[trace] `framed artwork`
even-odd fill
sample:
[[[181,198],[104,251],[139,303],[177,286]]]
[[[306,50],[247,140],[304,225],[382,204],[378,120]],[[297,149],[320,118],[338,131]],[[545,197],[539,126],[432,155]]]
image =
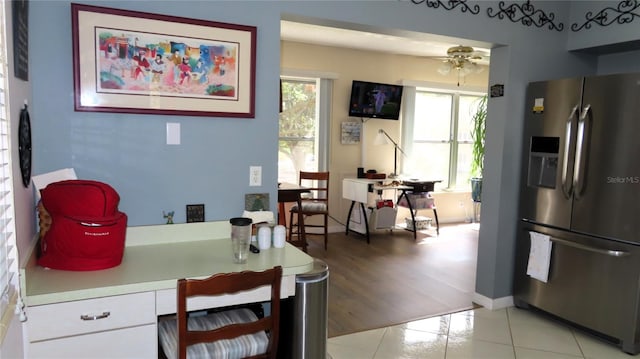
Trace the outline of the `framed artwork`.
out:
[[[360,142],[362,124],[358,122],[341,122],[341,144],[356,144]]]
[[[245,194],[245,210],[250,211],[269,211],[269,193],[253,193],[251,194]]]
[[[255,118],[255,93],[256,27],[231,24],[78,4],[71,4],[72,22],[75,110],[80,111],[230,117]]]
[[[202,222],[204,222],[205,218],[205,205],[203,204],[188,204],[190,205],[186,205],[186,215],[187,223]]]
[[[29,36],[28,17],[29,4],[28,0],[11,1],[12,11],[13,33],[13,45],[14,49],[13,53],[14,69],[14,75],[18,78],[27,81],[29,80],[28,75],[29,71],[28,64],[28,40]]]

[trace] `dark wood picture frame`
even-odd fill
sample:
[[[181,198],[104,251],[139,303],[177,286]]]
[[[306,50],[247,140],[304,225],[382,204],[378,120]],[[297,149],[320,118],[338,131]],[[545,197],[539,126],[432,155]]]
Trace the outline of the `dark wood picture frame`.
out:
[[[29,53],[28,49],[29,41],[29,0],[17,0],[11,2],[12,10],[13,32],[13,45],[14,49],[13,53],[14,69],[14,76],[27,82],[29,79],[29,65],[28,67]]]
[[[190,204],[186,205],[186,217],[187,223],[202,222],[206,221],[205,220],[205,205],[203,204]]]
[[[255,118],[255,72],[257,31],[256,27],[94,6],[71,3],[73,46],[75,111],[131,113],[140,114],[234,117]]]

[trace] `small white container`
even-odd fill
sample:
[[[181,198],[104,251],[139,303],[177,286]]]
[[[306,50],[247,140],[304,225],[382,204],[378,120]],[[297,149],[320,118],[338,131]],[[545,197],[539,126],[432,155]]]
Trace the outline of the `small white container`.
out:
[[[274,227],[273,234],[273,246],[276,248],[282,248],[285,246],[286,240],[286,230],[285,226],[281,225],[278,225]]]
[[[267,226],[261,226],[258,230],[258,246],[260,250],[265,250],[270,248],[271,246],[271,229]]]

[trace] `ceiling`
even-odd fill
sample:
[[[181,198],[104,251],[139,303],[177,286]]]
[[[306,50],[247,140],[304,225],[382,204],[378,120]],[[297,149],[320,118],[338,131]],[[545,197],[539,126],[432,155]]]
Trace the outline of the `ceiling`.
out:
[[[420,33],[387,34],[376,32],[365,31],[288,21],[282,20],[281,25],[281,40],[348,48],[397,54],[428,57],[445,57],[448,48],[459,45],[473,46],[475,50],[483,55],[483,59],[478,63],[488,65],[488,57],[490,53],[489,44],[479,45],[474,41],[458,39]]]

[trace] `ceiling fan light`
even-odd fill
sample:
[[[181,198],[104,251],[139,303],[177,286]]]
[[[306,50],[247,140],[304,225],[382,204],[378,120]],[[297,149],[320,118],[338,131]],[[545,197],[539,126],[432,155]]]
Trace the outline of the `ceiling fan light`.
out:
[[[483,72],[483,67],[474,62],[470,62],[470,64],[468,67],[470,72],[469,73],[477,74]]]
[[[447,75],[451,72],[452,68],[452,64],[451,63],[447,61],[442,63],[437,70],[439,74],[443,75]]]
[[[457,57],[464,58],[470,56],[470,54],[474,52],[474,48],[467,46],[459,45],[449,48],[447,51],[447,55],[451,57]]]
[[[476,64],[472,62],[466,62],[460,69],[461,74],[466,75],[473,74],[471,73],[476,73],[476,70],[477,64]]]
[[[450,47],[447,51],[447,56],[442,65],[437,70],[440,75],[448,75],[455,70],[458,75],[458,86],[460,83],[460,77],[464,78],[465,76],[482,72],[485,69],[474,61],[481,60],[482,56],[478,55],[472,47],[459,45],[461,46]]]

